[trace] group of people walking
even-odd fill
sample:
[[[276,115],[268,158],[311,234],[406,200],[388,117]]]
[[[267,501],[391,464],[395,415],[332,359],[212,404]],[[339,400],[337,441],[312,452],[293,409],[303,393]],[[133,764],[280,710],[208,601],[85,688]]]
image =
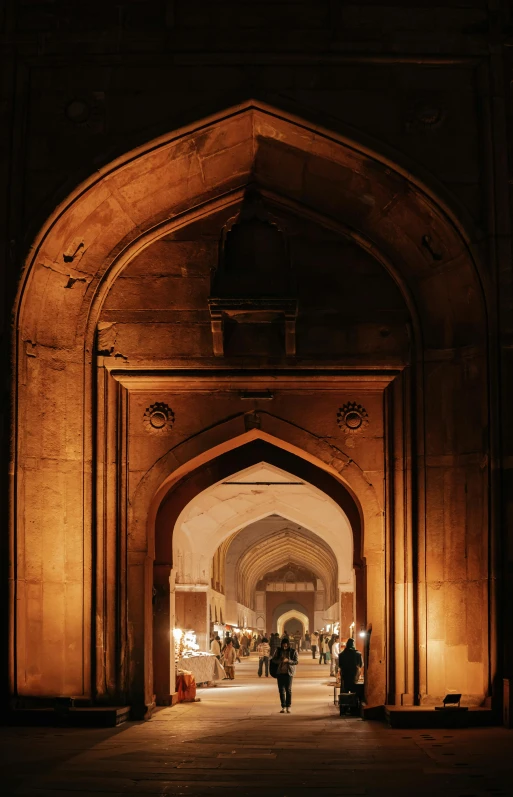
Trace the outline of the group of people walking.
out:
[[[336,676],[339,668],[338,659],[340,652],[340,636],[334,633],[330,635],[322,632],[312,632],[310,639],[310,646],[313,660],[319,655],[319,664],[330,664],[330,676]]]
[[[211,651],[223,664],[228,679],[235,680],[235,663],[240,660],[240,655],[249,655],[250,650],[256,651],[258,656],[258,677],[275,677],[277,681],[282,713],[291,713],[292,684],[298,662],[298,652],[287,636],[280,637],[278,633],[271,633],[270,637],[257,635],[253,641],[250,636],[246,645],[238,635],[228,636],[222,641],[218,634],[213,637],[211,643]],[[319,655],[319,664],[330,664],[330,675],[336,676],[339,670],[341,675],[341,689],[346,692],[353,691],[363,663],[361,653],[357,651],[352,638],[347,639],[341,650],[339,635],[314,632],[309,637],[313,660]]]
[[[241,659],[249,656],[251,651],[259,650],[259,674],[261,677],[264,664],[267,677],[269,673],[269,658],[274,652],[267,638],[260,635],[251,635],[243,632],[230,635],[227,633],[223,640],[218,634],[211,635],[210,652],[214,654],[223,665],[228,679],[234,680],[235,676],[235,663],[240,663]]]

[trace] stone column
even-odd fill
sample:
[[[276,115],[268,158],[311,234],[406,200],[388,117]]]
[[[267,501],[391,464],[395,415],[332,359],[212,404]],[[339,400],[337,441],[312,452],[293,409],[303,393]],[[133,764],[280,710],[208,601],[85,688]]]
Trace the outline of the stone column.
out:
[[[357,600],[356,627],[355,631],[357,646],[364,656],[365,670],[365,691],[366,701],[369,706],[383,705],[386,699],[386,658],[385,619],[386,607],[383,598],[383,585],[385,581],[384,563],[382,551],[367,551],[365,571],[359,576],[357,569],[357,588],[360,577],[365,580],[367,605],[366,603],[367,621],[360,602]],[[369,633],[363,641],[359,634],[362,626]]]
[[[347,591],[340,589],[340,632],[341,642],[351,635],[351,625],[355,622],[354,607],[354,602],[355,596],[352,589]]]
[[[390,628],[390,648],[392,656],[389,669],[388,699],[396,705],[413,705],[415,701],[415,675],[414,652],[418,641],[415,636],[413,526],[412,514],[411,425],[410,378],[409,369],[394,380],[387,392],[388,437],[389,441],[387,477],[387,510],[389,515],[387,525],[387,543],[389,547],[388,565],[390,569],[389,578],[393,586],[390,596],[391,607],[388,616]]]
[[[167,564],[153,566],[154,577],[153,588],[154,592],[153,609],[153,654],[154,688],[157,705],[169,705],[171,701],[171,696],[174,691],[174,681],[170,674],[174,667],[174,641],[172,631],[172,618],[175,614],[171,610],[171,595],[170,591],[171,573],[171,567]]]
[[[325,595],[323,586],[321,581],[318,578],[317,581],[314,602],[314,625],[317,632],[324,624],[324,607]]]
[[[128,551],[128,632],[129,646],[128,651],[129,697],[133,719],[149,719],[155,705],[153,690],[152,617],[153,562],[146,552]]]
[[[208,585],[192,588],[186,585],[177,585],[175,595],[175,626],[184,630],[192,629],[197,637],[197,642],[201,650],[209,651],[209,610],[207,596]]]
[[[93,619],[95,624],[95,675],[94,696],[97,703],[118,704],[125,702],[127,690],[127,586],[126,582],[127,558],[126,508],[127,504],[127,453],[126,434],[128,395],[126,389],[112,377],[109,370],[105,365],[105,358],[98,358],[97,380],[96,469],[96,533],[94,549],[95,587]]]

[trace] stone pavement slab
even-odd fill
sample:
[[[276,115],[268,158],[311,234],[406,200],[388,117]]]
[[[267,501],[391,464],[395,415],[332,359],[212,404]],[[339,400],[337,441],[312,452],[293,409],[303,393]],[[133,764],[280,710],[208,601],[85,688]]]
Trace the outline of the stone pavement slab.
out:
[[[302,655],[294,683],[292,714],[281,716],[275,680],[257,678],[254,657],[238,666],[235,682],[223,682],[219,687],[199,690],[201,702],[160,709],[149,723],[128,723],[115,729],[0,728],[1,797],[129,797],[133,795],[224,795],[231,791],[239,797],[283,797],[330,792],[330,797],[355,795],[410,797],[504,797],[513,793],[513,732],[500,728],[477,728],[457,730],[393,730],[384,724],[349,717],[340,719],[324,669]]]

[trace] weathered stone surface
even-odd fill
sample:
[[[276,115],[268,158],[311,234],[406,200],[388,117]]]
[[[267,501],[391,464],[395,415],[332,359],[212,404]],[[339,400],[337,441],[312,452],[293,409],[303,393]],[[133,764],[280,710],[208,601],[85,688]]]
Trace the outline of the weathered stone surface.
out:
[[[63,11],[54,4],[14,4],[5,27],[8,67],[0,112],[9,152],[9,195],[0,206],[0,225],[10,243],[3,313],[14,318],[12,547],[17,672],[10,679],[14,693],[43,697],[74,694],[131,697],[142,716],[152,701],[151,588],[159,502],[190,477],[188,500],[207,488],[217,460],[239,444],[265,439],[342,483],[363,531],[356,587],[357,621],[372,627],[368,694],[384,701],[387,657],[394,648],[398,683],[414,678],[425,700],[456,687],[478,703],[510,668],[513,607],[501,584],[510,577],[510,361],[511,249],[505,90],[511,71],[506,14],[477,2],[383,6],[300,1],[291,4],[177,3],[125,4],[120,14],[96,3]],[[295,356],[285,347],[282,319],[225,323],[224,358],[215,357],[208,299],[222,241],[250,186],[261,190],[264,209],[284,232],[296,285]],[[339,406],[351,400],[365,407],[370,424],[354,434],[336,423]],[[157,401],[173,409],[174,423],[161,432],[145,423],[145,411]],[[191,384],[176,390],[158,380],[189,368]],[[277,387],[278,375],[300,373],[294,391]],[[333,378],[341,370],[352,379],[350,386]],[[201,391],[192,388],[198,373],[206,380]],[[498,342],[505,344],[499,373]]]

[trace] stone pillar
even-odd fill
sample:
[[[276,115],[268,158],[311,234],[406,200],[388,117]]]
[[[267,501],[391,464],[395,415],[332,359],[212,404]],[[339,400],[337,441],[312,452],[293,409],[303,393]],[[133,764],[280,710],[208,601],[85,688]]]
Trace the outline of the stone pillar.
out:
[[[418,556],[419,590],[419,628],[426,629],[425,657],[422,638],[418,641],[420,663],[425,659],[425,673],[420,669],[419,678],[421,703],[437,704],[447,691],[461,692],[466,704],[481,704],[489,693],[488,572],[489,549],[487,427],[486,360],[478,351],[468,353],[460,360],[451,350],[449,358],[446,350],[430,350],[426,357],[423,398],[426,403],[426,417],[430,435],[426,437],[425,464],[425,498],[420,505],[426,507],[425,537],[419,528]],[[449,424],[439,422],[440,417],[455,419]]]
[[[169,705],[171,701],[171,696],[174,691],[174,681],[171,676],[171,672],[174,668],[174,649],[171,620],[174,614],[171,610],[171,596],[170,589],[171,567],[167,564],[153,566],[154,576],[153,588],[154,592],[153,603],[153,669],[155,697],[157,705]]]
[[[266,591],[257,591],[255,594],[255,605],[256,623],[257,627],[268,634],[272,631],[267,627],[266,608]]]
[[[364,656],[365,670],[365,693],[366,701],[369,706],[376,706],[383,705],[386,700],[386,668],[385,607],[383,597],[383,585],[385,580],[384,563],[381,551],[366,551],[366,568],[360,575],[357,569],[357,588],[360,593],[359,582],[362,578],[366,585],[366,606],[367,618],[363,613],[364,608],[359,600],[357,601],[356,624],[355,630],[357,646]],[[362,626],[369,633],[363,641],[359,634]],[[365,644],[362,651],[362,640]]]
[[[318,631],[324,624],[324,609],[325,595],[322,583],[319,578],[317,579],[316,590],[314,594],[314,630]]]
[[[391,384],[387,392],[388,438],[389,438],[387,500],[387,542],[390,552],[388,563],[390,570],[388,577],[393,587],[390,596],[391,605],[388,614],[391,637],[389,647],[391,654],[389,672],[388,699],[396,705],[413,705],[415,701],[415,672],[414,653],[417,642],[415,634],[413,528],[412,512],[411,429],[410,374],[408,369]]]
[[[340,635],[341,641],[345,641],[346,638],[350,636],[352,631],[351,626],[355,622],[354,609],[354,600],[355,596],[353,591],[344,591],[340,590]]]
[[[105,358],[99,357],[97,365],[97,390],[98,408],[96,430],[96,496],[95,555],[93,560],[95,571],[95,590],[93,612],[95,627],[95,675],[94,694],[95,702],[113,705],[123,703],[130,688],[127,682],[127,589],[126,574],[127,550],[126,517],[127,495],[127,445],[126,438],[128,395],[126,389],[112,377],[109,369],[105,367]],[[137,555],[145,556],[140,550]]]
[[[184,585],[180,585],[176,590],[175,595],[175,627],[185,630],[193,630],[197,637],[197,642],[201,650],[209,651],[209,610],[207,596],[207,586],[202,590],[188,591]]]
[[[155,705],[153,689],[152,621],[153,562],[145,552],[128,552],[128,632],[129,646],[128,651],[129,697],[133,719],[149,719]]]

